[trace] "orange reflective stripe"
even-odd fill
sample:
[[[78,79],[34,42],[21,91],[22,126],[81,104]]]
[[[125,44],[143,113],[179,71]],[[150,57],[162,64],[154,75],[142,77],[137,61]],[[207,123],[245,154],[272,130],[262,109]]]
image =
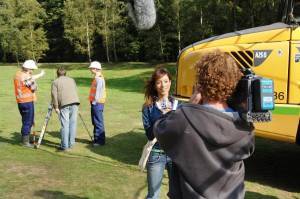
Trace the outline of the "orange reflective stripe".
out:
[[[96,80],[95,78],[92,82],[90,90],[89,99],[90,103],[91,102],[95,100],[96,90]]]
[[[34,95],[31,93],[25,93],[27,94],[18,93],[20,94],[16,96],[18,99],[22,98],[26,98],[31,97]]]

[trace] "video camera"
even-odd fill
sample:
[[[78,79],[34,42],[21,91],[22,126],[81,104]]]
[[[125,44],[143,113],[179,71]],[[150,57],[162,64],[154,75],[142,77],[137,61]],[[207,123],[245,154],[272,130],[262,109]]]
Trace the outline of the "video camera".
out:
[[[239,112],[240,116],[249,122],[270,122],[272,119],[272,114],[271,112],[274,108],[274,84],[272,79],[262,78],[264,77],[256,76],[251,69],[247,69],[243,71],[244,75],[241,80],[240,80],[232,97],[229,99],[228,104],[233,108]]]

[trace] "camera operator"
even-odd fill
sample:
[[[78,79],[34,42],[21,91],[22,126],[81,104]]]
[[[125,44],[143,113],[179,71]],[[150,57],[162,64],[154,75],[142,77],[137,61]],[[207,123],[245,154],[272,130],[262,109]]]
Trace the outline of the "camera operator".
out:
[[[168,194],[171,199],[238,199],[244,198],[244,177],[245,173],[243,160],[249,157],[254,150],[254,140],[253,125],[240,118],[238,113],[228,106],[227,102],[229,98],[233,93],[242,75],[237,64],[231,56],[227,53],[216,50],[202,56],[201,60],[196,63],[197,75],[195,91],[189,103],[183,105],[178,110],[159,120],[155,123],[153,131],[163,149],[173,162],[170,185],[170,189]]]

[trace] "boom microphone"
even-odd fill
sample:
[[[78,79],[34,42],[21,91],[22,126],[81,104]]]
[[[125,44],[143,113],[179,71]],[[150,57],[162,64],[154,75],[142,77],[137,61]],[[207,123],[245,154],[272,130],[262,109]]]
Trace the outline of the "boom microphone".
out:
[[[154,0],[131,0],[128,4],[129,15],[132,19],[136,27],[141,30],[146,30],[152,28],[156,21],[156,12]]]

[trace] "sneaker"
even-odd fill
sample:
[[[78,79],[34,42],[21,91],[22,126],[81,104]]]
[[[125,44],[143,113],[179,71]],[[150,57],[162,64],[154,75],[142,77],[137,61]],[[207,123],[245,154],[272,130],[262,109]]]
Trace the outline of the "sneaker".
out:
[[[63,152],[67,151],[67,149],[60,146],[58,147],[57,148],[58,153],[59,152]]]
[[[93,147],[105,146],[104,145],[106,144],[97,143],[93,143]]]

